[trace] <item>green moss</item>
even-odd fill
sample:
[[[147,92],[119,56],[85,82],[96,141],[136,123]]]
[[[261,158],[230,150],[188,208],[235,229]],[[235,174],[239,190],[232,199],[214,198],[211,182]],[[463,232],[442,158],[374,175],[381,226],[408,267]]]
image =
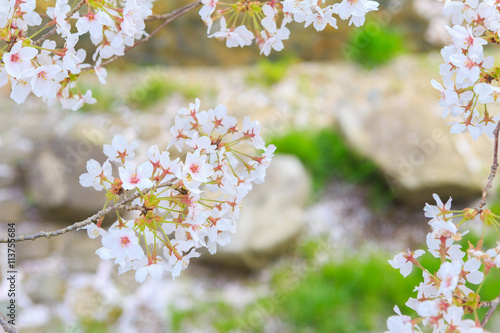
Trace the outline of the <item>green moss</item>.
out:
[[[203,91],[202,87],[196,85],[170,80],[162,76],[151,76],[133,88],[128,95],[126,102],[132,106],[138,108],[146,108],[151,106],[162,100],[163,100],[176,93],[181,95],[188,100],[193,100],[201,95]]]
[[[111,331],[108,325],[108,323],[104,322],[91,320],[87,319],[81,319],[77,329],[79,329],[84,332],[93,333],[106,333]]]
[[[329,263],[318,269],[306,273],[301,280],[292,285],[285,283],[289,276],[281,273],[281,277],[274,281],[275,286],[282,295],[281,300],[276,307],[276,313],[292,328],[291,332],[333,332],[342,333],[368,331],[382,331],[387,317],[392,314],[392,309],[395,304],[404,304],[415,284],[414,279],[403,279],[396,270],[392,270],[384,256],[373,256],[367,259],[356,257],[349,258],[342,263]]]
[[[342,137],[332,129],[326,128],[317,131],[301,130],[292,130],[283,135],[274,137],[268,140],[277,147],[277,153],[293,154],[298,157],[309,171],[312,176],[314,189],[319,190],[323,189],[330,179],[337,178],[341,178],[354,183],[362,183],[368,186],[370,195],[371,202],[376,206],[382,205],[388,202],[392,199],[392,194],[382,174],[376,164],[360,156],[347,145]]]
[[[401,276],[398,270],[391,268],[387,261],[389,256],[382,253],[373,253],[368,257],[357,253],[340,263],[330,262],[318,268],[313,268],[312,258],[321,248],[321,240],[312,240],[303,246],[303,251],[306,255],[300,266],[287,265],[280,269],[276,269],[271,280],[271,293],[240,310],[234,308],[223,302],[197,303],[194,308],[182,311],[172,310],[173,332],[180,332],[189,327],[198,327],[210,321],[210,326],[218,332],[266,332],[266,324],[273,318],[277,318],[285,324],[288,332],[325,332],[348,333],[373,331],[379,332],[384,330],[387,317],[394,314],[392,310],[397,303],[407,315],[415,315],[403,305],[411,295],[414,288],[422,279],[421,273],[416,270],[406,279]]]
[[[93,96],[98,101],[94,104],[85,104],[78,112],[106,112],[113,111],[119,105],[127,105],[140,110],[150,107],[161,101],[166,99],[174,94],[179,94],[187,100],[192,101],[199,96],[213,94],[213,92],[195,84],[171,80],[159,75],[151,75],[146,77],[143,81],[134,86],[126,95],[120,95],[111,85],[105,86],[100,85],[84,84],[80,84],[80,91],[84,92],[88,89],[92,90]]]
[[[175,332],[185,332],[188,328],[193,327],[200,329],[206,324],[205,321],[209,321],[212,329],[213,327],[218,332],[229,332],[237,328],[239,316],[236,310],[228,304],[217,300],[214,301],[198,302],[191,308],[181,310],[173,308],[170,309],[170,313],[172,326],[170,331]]]
[[[361,27],[355,30],[352,34],[344,50],[344,56],[350,60],[358,63],[366,68],[372,68],[386,63],[396,56],[404,52],[405,47],[404,42],[404,37],[399,31],[373,20],[367,22]]]
[[[240,310],[219,301],[197,303],[193,309],[173,312],[174,332],[180,332],[187,327],[201,327],[208,322],[218,332],[266,332],[267,322],[273,318],[281,320],[289,333],[318,332],[352,333],[365,332],[381,332],[386,330],[386,321],[389,316],[394,315],[393,308],[397,304],[404,314],[416,317],[416,313],[404,305],[410,297],[415,297],[414,287],[424,280],[421,271],[415,267],[409,276],[405,278],[397,270],[392,268],[387,261],[395,255],[381,252],[356,252],[339,262],[330,261],[318,267],[313,264],[315,256],[323,251],[324,239],[312,239],[304,243],[297,254],[303,260],[274,269],[270,284],[271,293]],[[482,300],[493,300],[500,292],[500,286],[497,282],[500,278],[500,272],[493,270],[483,286],[480,295]],[[440,259],[434,257],[428,252],[418,259],[432,274],[439,269]],[[460,243],[463,249],[467,248],[468,241],[477,242],[479,236],[472,234],[466,236]],[[483,317],[487,309],[479,309],[479,317]],[[468,285],[474,291],[477,286]]]
[[[171,322],[171,326],[172,332],[180,332],[183,322],[184,322],[193,318],[194,316],[192,309],[186,310],[181,310],[173,308],[170,309]]]
[[[253,85],[258,85],[263,87],[268,88],[277,83],[283,80],[288,71],[289,67],[293,64],[297,62],[295,58],[289,57],[284,58],[276,61],[271,61],[266,58],[260,59],[255,66],[255,69],[247,77],[247,82]]]
[[[415,268],[408,277],[403,278],[398,270],[392,268],[387,262],[388,256],[384,254],[373,254],[368,258],[363,258],[358,254],[346,259],[341,263],[331,262],[315,270],[307,271],[300,279],[290,283],[292,275],[291,270],[286,269],[275,274],[273,284],[277,294],[281,294],[280,301],[276,308],[276,313],[292,328],[290,332],[325,332],[348,333],[372,331],[379,332],[384,330],[387,317],[394,314],[392,310],[394,305],[398,305],[404,314],[416,317],[415,313],[404,305],[409,297],[415,297],[417,293],[412,290],[423,280],[421,271]],[[500,293],[500,285],[494,282],[500,278],[500,273],[496,270],[491,272],[480,293],[481,299],[492,300]],[[440,267],[440,260],[427,253],[418,259],[430,272],[434,272]],[[302,250],[308,259],[315,254],[320,245],[312,241],[305,244]],[[463,248],[467,248],[467,241],[477,240],[477,236],[472,236],[461,241]],[[480,318],[484,316],[486,309],[479,309]],[[474,291],[478,286],[469,285]],[[473,318],[472,314],[467,317]]]
[[[106,86],[98,84],[93,85],[91,84],[80,84],[80,90],[83,94],[88,90],[92,90],[92,95],[97,101],[93,104],[84,104],[77,112],[91,113],[100,112],[108,112],[113,110],[119,105],[124,104],[123,98],[117,94],[117,91],[112,89],[111,86]]]

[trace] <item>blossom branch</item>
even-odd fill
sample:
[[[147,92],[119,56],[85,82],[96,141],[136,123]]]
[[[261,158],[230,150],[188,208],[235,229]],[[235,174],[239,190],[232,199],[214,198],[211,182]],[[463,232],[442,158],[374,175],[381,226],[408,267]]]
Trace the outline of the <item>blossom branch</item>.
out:
[[[35,40],[34,45],[39,46],[49,37],[55,33],[57,28],[55,25],[50,31],[43,35],[36,41]],[[85,2],[85,0],[80,0],[67,15],[65,19],[69,19],[72,16],[77,12],[78,12]],[[43,29],[44,29],[49,26],[52,22],[51,20]]]
[[[201,5],[201,0],[196,1],[185,6],[166,14],[154,16],[154,19],[167,18],[161,25],[148,35],[144,38],[138,41],[133,45],[125,49],[125,52],[127,52],[133,48],[147,41],[159,31],[163,28],[168,24],[187,13],[193,9]],[[120,56],[114,56],[100,65],[103,67],[118,59]]]
[[[486,202],[486,198],[487,192],[492,186],[493,181],[499,166],[498,161],[498,146],[500,126],[500,121],[498,121],[496,126],[494,132],[493,132],[495,140],[494,147],[493,163],[492,163],[490,175],[489,175],[487,184],[486,185],[483,190],[482,197],[478,207],[478,211],[479,211],[485,206]]]
[[[11,241],[17,242],[29,240],[34,240],[38,238],[49,238],[63,234],[83,227],[93,222],[98,221],[102,217],[111,212],[118,209],[134,210],[131,208],[137,208],[133,206],[126,205],[126,204],[141,196],[141,192],[135,192],[131,197],[126,197],[119,202],[113,206],[102,210],[82,221],[73,224],[65,228],[49,232],[41,231],[37,233],[30,235],[26,236],[22,235],[9,240]],[[172,185],[172,181],[168,182],[148,189],[143,191],[142,194],[145,194],[149,192],[154,189],[170,186]],[[0,243],[7,243],[9,239],[8,237],[0,239]]]
[[[498,295],[494,300],[490,301],[484,301],[479,303],[479,307],[488,307],[490,308],[485,316],[481,322],[481,326],[484,327],[487,323],[500,303],[500,295]]]
[[[13,326],[9,324],[5,317],[4,317],[2,313],[0,313],[0,324],[4,330],[4,332],[9,333],[19,333]]]

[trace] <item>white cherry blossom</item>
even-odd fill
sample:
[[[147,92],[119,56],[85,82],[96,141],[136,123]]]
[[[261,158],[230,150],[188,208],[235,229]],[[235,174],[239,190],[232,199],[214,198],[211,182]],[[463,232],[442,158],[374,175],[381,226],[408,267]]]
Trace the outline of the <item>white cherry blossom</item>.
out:
[[[118,169],[120,177],[123,183],[122,185],[125,190],[131,190],[135,188],[142,189],[146,189],[152,186],[153,184],[150,178],[152,175],[153,170],[153,166],[149,162],[145,162],[139,165],[136,171],[135,164],[130,162],[126,162],[123,167],[119,167]]]
[[[4,54],[2,59],[5,65],[5,69],[9,75],[18,80],[25,78],[27,75],[33,68],[31,61],[38,53],[37,49],[27,46],[23,46],[23,41],[18,41],[14,45],[10,51]]]
[[[389,262],[393,268],[400,269],[400,273],[405,277],[411,273],[413,266],[412,260],[416,259],[426,252],[422,250],[418,250],[412,253],[409,249],[407,251],[400,253],[395,256],[394,260],[389,260]]]
[[[80,17],[76,23],[76,26],[78,30],[78,34],[82,35],[89,32],[95,44],[101,41],[103,37],[103,28],[107,26],[109,27],[114,25],[113,21],[106,12],[99,11],[95,12],[89,11],[87,15]]]
[[[89,187],[91,186],[98,191],[101,191],[103,188],[103,180],[105,179],[112,180],[112,169],[111,165],[108,160],[103,163],[102,168],[98,161],[91,159],[87,163],[86,167],[87,169],[87,173],[82,174],[79,179],[80,184],[84,187]]]
[[[226,28],[226,22],[224,16],[220,20],[220,30],[213,34],[208,36],[209,38],[213,37],[218,39],[222,39],[226,40],[226,45],[228,48],[240,46],[241,47],[251,44],[253,39],[254,39],[254,35],[244,26],[239,26],[235,28]]]
[[[109,249],[109,254],[110,258],[115,258],[115,263],[119,264],[123,262],[127,259],[140,259],[144,256],[144,252],[138,242],[138,239],[134,231],[129,229],[123,230],[110,229],[108,233],[102,237],[102,243],[103,247]]]
[[[139,143],[136,141],[132,141],[129,145],[125,138],[121,135],[116,135],[113,139],[111,145],[104,145],[103,150],[104,154],[109,157],[109,161],[120,162],[124,162],[132,159],[135,155],[134,151]]]

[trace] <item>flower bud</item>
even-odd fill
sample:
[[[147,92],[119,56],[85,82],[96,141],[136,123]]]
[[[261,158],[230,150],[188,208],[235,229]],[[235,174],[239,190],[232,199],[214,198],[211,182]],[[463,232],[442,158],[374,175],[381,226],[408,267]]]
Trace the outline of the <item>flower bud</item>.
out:
[[[480,216],[481,220],[487,224],[491,224],[491,217],[492,213],[491,210],[487,209],[485,209],[481,211]]]
[[[472,208],[466,208],[462,211],[464,211],[464,218],[467,222],[469,220],[473,220],[477,215],[477,210]]]

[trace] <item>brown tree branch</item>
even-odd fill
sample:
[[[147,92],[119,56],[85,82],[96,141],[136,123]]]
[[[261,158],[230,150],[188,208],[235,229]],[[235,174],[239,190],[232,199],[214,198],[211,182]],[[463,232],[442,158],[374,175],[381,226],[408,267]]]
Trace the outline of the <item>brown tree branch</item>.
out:
[[[55,25],[51,30],[42,36],[37,40],[34,43],[34,45],[39,46],[49,37],[55,33],[57,28]],[[65,19],[69,19],[72,16],[82,7],[85,2],[85,0],[80,0],[67,15]],[[49,24],[53,21],[51,21],[42,29],[44,29],[49,26]]]
[[[175,12],[174,10],[173,12],[162,14],[152,15],[146,18],[145,17],[145,21],[151,21],[162,20],[167,19],[173,16]]]
[[[7,320],[3,315],[4,314],[0,313],[0,324],[6,333],[19,333],[13,326],[9,324]]]
[[[73,224],[65,228],[49,232],[41,231],[37,233],[28,236],[23,235],[13,238],[9,238],[7,237],[0,239],[0,243],[19,242],[29,240],[34,240],[38,238],[49,238],[63,234],[83,227],[89,224],[98,220],[103,217],[110,212],[119,209],[134,210],[134,208],[141,208],[138,206],[134,206],[124,205],[141,196],[140,192],[137,192],[130,196],[131,197],[126,197],[119,202],[113,206],[102,210],[82,221]],[[141,192],[143,194],[149,193],[153,188],[156,189],[173,185],[173,181],[169,181],[169,182],[150,188]]]
[[[477,210],[480,211],[482,210],[486,203],[486,198],[488,190],[492,187],[492,184],[499,166],[498,161],[498,153],[500,124],[499,120],[496,127],[493,132],[495,141],[494,144],[494,148],[493,161],[490,174],[488,178],[488,181],[482,192],[482,198],[480,202]]]
[[[497,307],[500,303],[500,295],[498,295],[494,300],[490,301],[484,301],[479,303],[479,307],[488,307],[490,308],[485,316],[481,322],[481,325],[484,329],[484,327],[490,319]]]

